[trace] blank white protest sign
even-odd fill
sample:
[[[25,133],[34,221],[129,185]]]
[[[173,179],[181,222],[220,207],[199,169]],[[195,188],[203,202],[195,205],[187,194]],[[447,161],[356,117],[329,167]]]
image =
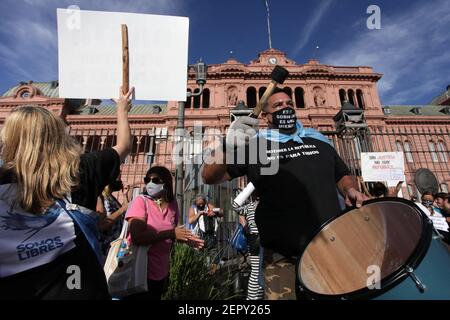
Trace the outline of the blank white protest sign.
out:
[[[61,9],[57,9],[59,60],[59,96],[65,98],[89,98],[104,99],[117,98],[119,94],[119,88],[122,83],[122,44],[121,25],[125,23],[128,27],[129,46],[130,87],[135,86],[135,98],[139,100],[186,101],[188,53],[188,41],[189,19],[185,17],[178,17],[157,15]]]

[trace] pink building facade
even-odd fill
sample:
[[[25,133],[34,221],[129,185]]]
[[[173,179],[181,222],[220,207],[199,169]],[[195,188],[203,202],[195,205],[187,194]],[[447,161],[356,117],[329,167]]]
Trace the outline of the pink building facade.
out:
[[[450,145],[450,115],[449,108],[450,100],[442,98],[435,105],[417,106],[383,106],[378,95],[377,82],[383,76],[367,66],[326,66],[314,59],[302,65],[288,58],[282,51],[270,49],[258,54],[257,58],[248,64],[242,63],[233,58],[221,64],[208,65],[208,78],[202,95],[186,99],[185,126],[188,135],[185,139],[185,160],[201,157],[207,143],[207,134],[213,128],[217,134],[224,134],[237,111],[249,111],[254,107],[269,83],[271,70],[277,64],[289,69],[289,75],[282,87],[290,91],[298,117],[305,126],[313,127],[328,135],[341,155],[356,175],[360,173],[360,151],[401,151],[405,152],[406,182],[402,191],[404,197],[408,198],[413,195],[420,196],[415,179],[416,172],[422,168],[430,169],[439,183],[439,191],[448,192],[450,173],[448,146]],[[114,145],[115,125],[115,106],[101,105],[95,100],[71,100],[58,97],[58,81],[44,83],[22,83],[8,90],[0,99],[0,124],[14,107],[31,104],[44,106],[63,118],[70,127],[72,135],[76,136],[87,152]],[[133,151],[122,167],[122,179],[137,189],[142,186],[142,177],[149,166],[157,164],[165,165],[175,172],[174,137],[178,116],[178,102],[171,101],[166,104],[134,105],[130,114],[130,122],[134,137]],[[348,101],[358,110],[363,110],[368,132],[364,136],[365,141],[344,142],[337,131],[334,116],[340,111],[344,101]],[[185,185],[186,190],[201,188],[197,178],[198,172],[187,166]],[[189,67],[187,90],[193,92],[197,90],[193,68]],[[235,108],[239,101],[244,101],[247,108]]]

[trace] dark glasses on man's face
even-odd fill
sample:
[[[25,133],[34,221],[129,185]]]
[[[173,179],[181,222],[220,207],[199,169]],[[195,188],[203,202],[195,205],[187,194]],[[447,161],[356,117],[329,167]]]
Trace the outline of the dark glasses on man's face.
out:
[[[156,184],[161,184],[164,182],[158,177],[146,177],[145,176],[144,181],[146,184],[152,182]]]

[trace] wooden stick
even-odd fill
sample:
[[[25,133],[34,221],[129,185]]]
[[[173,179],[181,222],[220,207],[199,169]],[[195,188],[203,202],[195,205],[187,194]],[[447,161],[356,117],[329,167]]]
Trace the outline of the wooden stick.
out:
[[[269,97],[277,86],[277,83],[273,80],[272,80],[266,89],[263,95],[259,100],[257,104],[254,108],[251,115],[250,116],[257,119],[262,110],[263,106],[267,101]]]
[[[271,81],[269,85],[253,110],[251,115],[249,116],[254,118],[258,118],[258,116],[261,112],[265,103],[276,88],[277,84],[283,84],[289,73],[286,69],[278,65],[272,70],[271,77]]]
[[[129,89],[129,55],[128,34],[128,29],[126,24],[122,24],[121,26],[122,34],[122,56],[123,60],[122,77],[122,90],[123,94],[124,94],[128,93]]]

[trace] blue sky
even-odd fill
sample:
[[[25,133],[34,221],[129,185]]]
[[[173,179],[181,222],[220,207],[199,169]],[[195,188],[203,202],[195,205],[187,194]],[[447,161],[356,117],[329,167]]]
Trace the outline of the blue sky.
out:
[[[443,92],[450,81],[450,2],[446,0],[417,1],[413,0],[269,0],[273,47],[286,52],[289,57],[299,63],[305,63],[310,57],[317,57],[321,63],[333,65],[368,65],[384,75],[378,83],[382,104],[427,104],[436,96]],[[57,49],[56,8],[66,8],[71,5],[78,5],[81,9],[159,14],[185,16],[190,17],[189,62],[194,63],[201,57],[207,63],[215,64],[225,62],[232,51],[235,58],[244,63],[249,63],[259,52],[268,48],[266,13],[264,0],[38,0],[0,0],[0,93],[22,81],[49,81],[57,79]],[[369,30],[365,24],[369,16],[366,12],[367,7],[373,4],[381,8],[381,30]]]

